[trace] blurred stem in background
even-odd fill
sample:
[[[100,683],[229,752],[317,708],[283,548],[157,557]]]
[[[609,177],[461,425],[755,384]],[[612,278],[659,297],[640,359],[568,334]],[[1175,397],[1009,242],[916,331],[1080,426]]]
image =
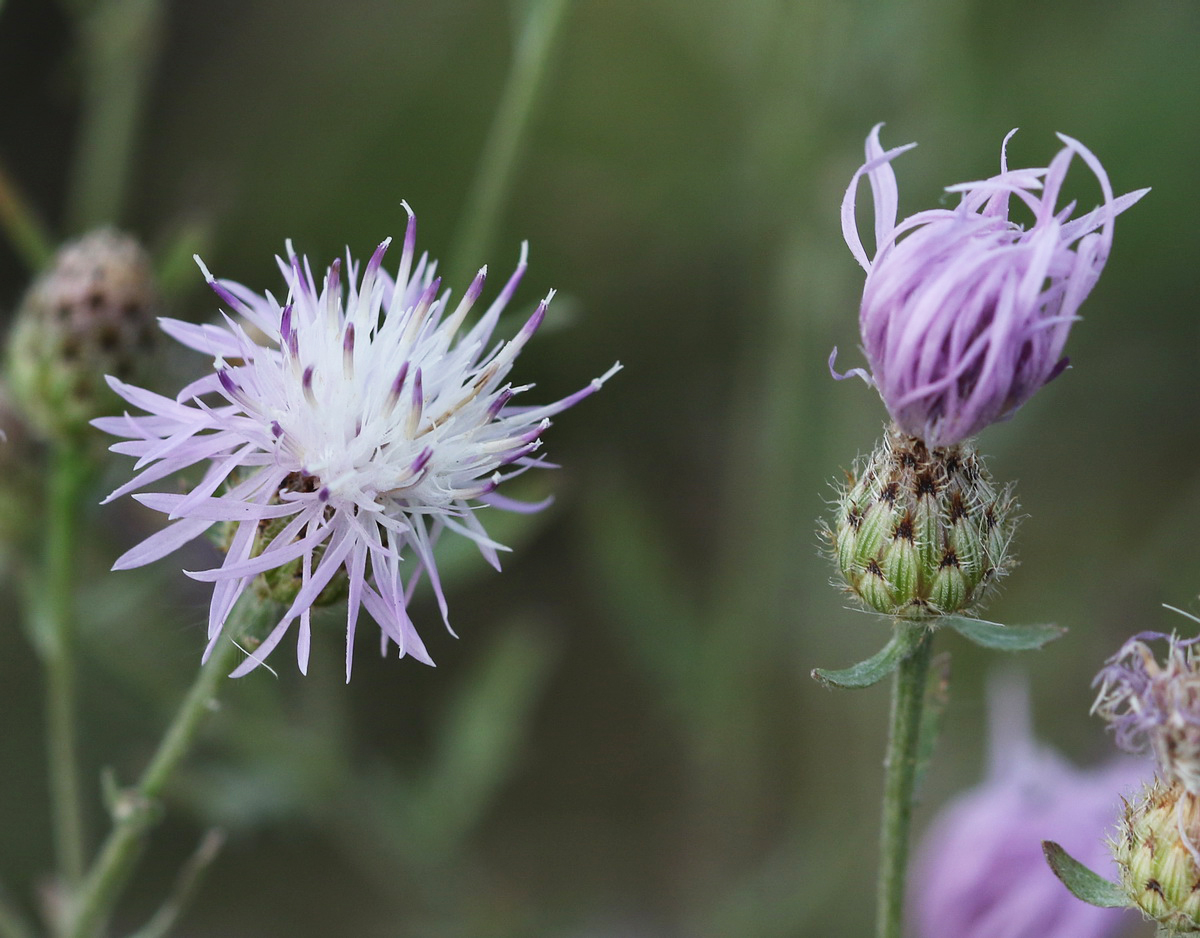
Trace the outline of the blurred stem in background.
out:
[[[119,224],[125,204],[134,153],[147,94],[148,83],[161,43],[163,18],[160,0],[61,0],[75,19],[84,72],[82,114],[69,192],[68,230],[77,233],[108,224]]]
[[[53,445],[46,482],[47,492],[43,555],[38,570],[26,580],[25,611],[31,640],[46,672],[47,744],[51,804],[57,870],[61,885],[70,893],[79,883],[84,868],[85,842],[78,762],[74,601],[76,593],[78,532],[83,493],[91,474],[87,456],[78,441],[73,439]]]
[[[452,246],[449,284],[466,283],[474,275],[490,247],[510,190],[522,148],[543,87],[549,59],[570,0],[524,0],[525,12],[515,39],[512,61],[504,88],[492,121]]]
[[[114,826],[87,874],[77,895],[71,905],[63,934],[69,938],[87,938],[100,933],[127,880],[157,814],[157,801],[198,734],[203,717],[212,710],[218,688],[237,661],[245,640],[278,618],[279,608],[259,600],[251,593],[243,597],[227,622],[208,659],[200,670],[147,768],[135,788],[119,793],[111,806]]]
[[[3,167],[0,167],[0,223],[17,253],[31,272],[35,272],[48,265],[54,254],[54,239],[42,221],[28,204]]]

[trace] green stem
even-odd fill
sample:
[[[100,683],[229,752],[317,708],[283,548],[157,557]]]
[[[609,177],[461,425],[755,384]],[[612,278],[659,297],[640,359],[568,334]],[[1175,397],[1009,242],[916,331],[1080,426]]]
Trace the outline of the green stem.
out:
[[[54,254],[54,239],[42,221],[30,207],[4,169],[0,167],[0,225],[6,233],[10,242],[31,272],[39,271],[48,265]]]
[[[81,123],[70,188],[70,229],[78,233],[102,225],[119,223],[131,172],[131,159],[144,106],[149,77],[159,48],[163,17],[159,0],[104,0],[91,5],[79,5],[76,12],[85,74]]]
[[[53,447],[46,484],[45,541],[40,570],[28,582],[26,600],[32,641],[45,669],[48,771],[57,868],[61,883],[69,892],[81,881],[84,865],[84,831],[78,760],[74,601],[77,574],[76,561],[81,497],[90,474],[86,455],[73,442],[61,442]]]
[[[896,625],[907,630],[911,649],[894,673],[889,740],[885,762],[885,778],[880,845],[880,861],[877,900],[877,938],[901,938],[903,927],[902,916],[909,843],[909,833],[918,757],[922,711],[932,646],[932,633],[923,625]]]
[[[477,170],[453,244],[451,283],[465,282],[478,269],[493,239],[506,196],[509,192],[523,141],[536,106],[551,51],[563,20],[569,0],[529,0],[529,8],[514,50],[512,64],[486,140]]]
[[[64,932],[66,938],[90,938],[100,931],[122,890],[157,815],[156,804],[166,785],[195,740],[203,718],[212,710],[218,687],[237,662],[243,637],[250,633],[274,611],[270,606],[245,597],[230,617],[208,660],[204,663],[153,757],[137,785],[126,793],[114,810],[114,826],[88,873],[73,904],[68,925]]]

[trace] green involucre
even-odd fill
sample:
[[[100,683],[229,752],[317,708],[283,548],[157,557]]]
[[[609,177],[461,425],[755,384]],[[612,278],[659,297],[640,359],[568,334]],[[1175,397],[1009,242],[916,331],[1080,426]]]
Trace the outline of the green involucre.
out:
[[[1016,525],[1015,505],[1010,488],[995,489],[983,461],[969,442],[931,450],[921,441],[892,428],[871,456],[857,465],[839,496],[835,521],[827,532],[836,562],[847,587],[868,609],[893,616],[913,619],[975,611],[1012,563],[1007,551]]]
[[[1193,856],[1194,845],[1200,842],[1200,800],[1178,783],[1170,785],[1156,779],[1139,797],[1128,802],[1118,830],[1110,845],[1119,868],[1121,885],[1133,903],[1174,936],[1200,933],[1200,868]]]

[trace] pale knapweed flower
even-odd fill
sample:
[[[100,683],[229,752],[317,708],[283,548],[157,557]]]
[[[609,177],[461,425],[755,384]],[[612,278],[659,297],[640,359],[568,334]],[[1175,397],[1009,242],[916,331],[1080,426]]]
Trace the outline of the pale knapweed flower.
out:
[[[308,668],[311,606],[332,593],[347,600],[346,672],[349,679],[356,622],[363,607],[381,627],[383,644],[432,664],[405,608],[420,578],[427,575],[448,629],[447,605],[434,558],[434,545],[445,530],[467,537],[497,569],[499,545],[489,538],[479,518],[479,506],[534,512],[545,505],[517,502],[496,492],[503,481],[547,464],[537,451],[551,418],[599,389],[619,364],[577,392],[551,404],[519,407],[514,401],[532,385],[514,386],[507,378],[514,361],[544,319],[551,292],[510,341],[493,341],[493,329],[527,268],[524,245],[517,269],[480,319],[460,335],[469,312],[483,291],[485,267],[453,309],[428,256],[415,254],[415,222],[411,210],[396,277],[380,267],[390,240],[382,243],[363,267],[333,261],[319,286],[307,262],[290,245],[279,264],[288,289],[284,302],[203,272],[229,311],[220,325],[195,325],[164,318],[162,328],[177,341],[214,357],[213,371],[183,388],[173,400],[110,377],[115,392],[148,414],[95,420],[99,429],[128,439],[111,449],[138,458],[135,477],[108,496],[109,501],[194,465],[205,465],[203,477],[188,494],[144,493],[133,497],[174,522],[117,559],[115,570],[157,561],[220,522],[226,527],[227,552],[221,566],[188,575],[214,584],[208,621],[209,651],[241,593],[255,580],[273,596],[289,602],[280,620],[234,674],[255,668],[298,620],[298,666]]]
[[[1137,634],[1126,642],[1098,674],[1095,681],[1101,688],[1092,709],[1110,723],[1117,745],[1130,752],[1152,751],[1166,780],[1181,783],[1191,795],[1200,795],[1200,659],[1199,638],[1181,640],[1177,636],[1148,631]],[[1156,641],[1167,642],[1165,659],[1160,663],[1149,644]]]
[[[910,883],[913,935],[919,938],[1110,938],[1138,921],[1138,916],[1127,909],[1098,908],[1080,901],[1065,890],[1044,861],[1041,843],[1048,838],[1059,842],[1075,857],[1096,871],[1115,871],[1105,838],[1113,832],[1123,793],[1129,794],[1151,775],[1152,767],[1140,760],[1124,759],[1093,770],[1076,769],[1055,752],[1038,744],[1031,735],[1025,689],[1002,685],[992,687],[989,777],[979,786],[959,797],[940,812],[920,844]]]
[[[1078,309],[1098,279],[1110,252],[1115,217],[1145,194],[1145,189],[1116,198],[1100,160],[1078,141],[1060,134],[1064,146],[1046,168],[1008,169],[1005,137],[999,176],[951,186],[946,191],[961,195],[958,206],[921,211],[897,223],[898,191],[891,161],[915,143],[883,151],[877,124],[866,141],[866,163],[854,174],[842,204],[842,228],[848,247],[867,273],[860,313],[861,344],[869,366],[834,377],[858,375],[876,387],[896,425],[932,448],[953,445],[1011,414],[1067,366],[1062,351]],[[1098,179],[1104,202],[1097,208],[1072,220],[1075,204],[1058,205],[1068,167],[1078,155]],[[870,182],[874,204],[875,254],[868,256],[856,222],[857,191],[863,175]],[[1028,228],[1009,216],[1013,199],[1026,206],[1033,222]]]

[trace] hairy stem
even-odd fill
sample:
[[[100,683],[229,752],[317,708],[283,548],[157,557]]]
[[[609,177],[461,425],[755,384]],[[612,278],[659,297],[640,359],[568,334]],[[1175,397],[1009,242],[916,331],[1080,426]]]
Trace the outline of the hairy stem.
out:
[[[901,938],[903,927],[903,905],[909,847],[909,832],[918,758],[922,711],[932,646],[932,633],[922,625],[896,625],[908,630],[909,652],[894,672],[890,729],[885,762],[885,781],[882,810],[876,938]]]

